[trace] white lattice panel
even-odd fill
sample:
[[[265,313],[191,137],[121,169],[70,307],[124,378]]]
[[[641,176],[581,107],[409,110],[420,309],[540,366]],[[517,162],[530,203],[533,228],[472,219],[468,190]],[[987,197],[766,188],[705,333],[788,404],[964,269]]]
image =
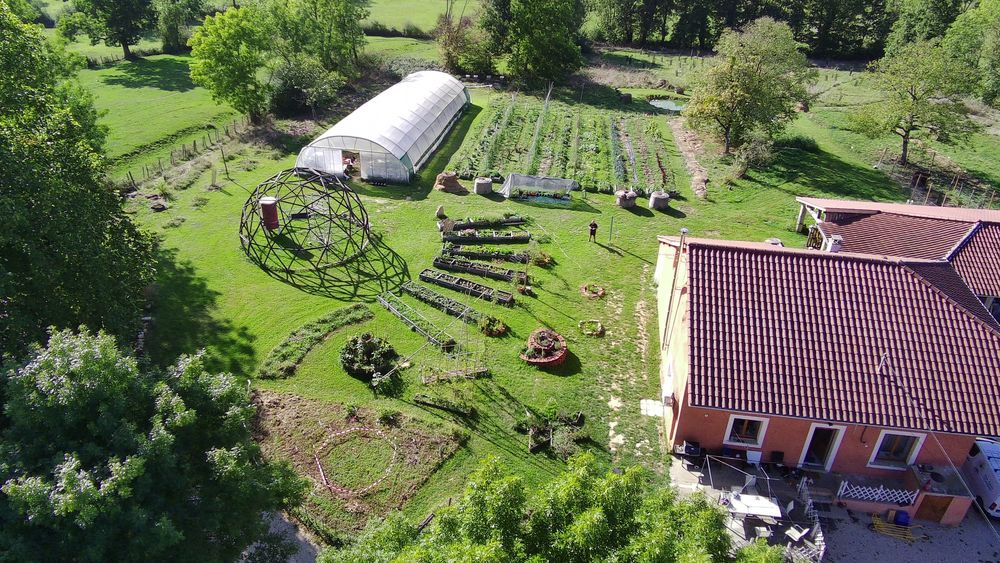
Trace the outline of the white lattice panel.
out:
[[[891,504],[897,504],[905,506],[913,504],[917,496],[917,491],[911,491],[904,489],[887,488],[883,486],[872,486],[856,485],[846,480],[842,481],[837,494],[838,498],[843,498],[862,501]]]

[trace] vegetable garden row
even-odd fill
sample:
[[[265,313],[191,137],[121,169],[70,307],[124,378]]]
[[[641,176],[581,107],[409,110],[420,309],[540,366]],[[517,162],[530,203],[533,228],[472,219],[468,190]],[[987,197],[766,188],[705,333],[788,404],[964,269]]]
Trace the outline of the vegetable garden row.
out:
[[[550,101],[547,108],[540,98],[515,94],[494,95],[461,148],[454,156],[449,166],[465,179],[477,176],[505,176],[513,172],[576,179],[586,190],[611,192],[618,188],[634,188],[643,192],[674,189],[674,179],[669,167],[664,138],[669,134],[664,117],[653,114],[629,113]],[[537,128],[538,142],[531,142]]]

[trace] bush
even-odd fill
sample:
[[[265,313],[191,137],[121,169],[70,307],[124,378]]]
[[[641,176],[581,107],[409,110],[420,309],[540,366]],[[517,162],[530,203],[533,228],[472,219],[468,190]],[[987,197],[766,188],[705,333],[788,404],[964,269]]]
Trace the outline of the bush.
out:
[[[294,374],[299,364],[310,350],[332,332],[347,325],[361,322],[369,319],[373,316],[371,312],[365,305],[357,304],[333,312],[301,327],[292,333],[282,342],[268,353],[257,374],[263,378],[271,379],[288,377]]]
[[[794,135],[790,136],[786,136],[776,139],[774,144],[776,148],[781,149],[790,148],[812,153],[818,153],[820,149],[815,139],[804,135]]]
[[[401,416],[401,412],[397,410],[388,408],[383,408],[378,410],[378,422],[387,426],[394,426],[399,423]]]
[[[342,349],[340,357],[342,366],[348,374],[369,384],[373,387],[380,385],[387,374],[393,368],[398,355],[394,348],[384,339],[375,336],[370,333],[365,333],[349,340]]]

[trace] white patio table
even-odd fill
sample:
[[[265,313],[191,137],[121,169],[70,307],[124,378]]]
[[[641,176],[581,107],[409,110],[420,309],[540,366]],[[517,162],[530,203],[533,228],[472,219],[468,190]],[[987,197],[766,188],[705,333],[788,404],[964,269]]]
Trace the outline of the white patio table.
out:
[[[780,518],[782,515],[781,508],[775,499],[757,495],[740,493],[742,494],[734,494],[728,497],[728,509],[731,513],[758,517],[773,518]]]

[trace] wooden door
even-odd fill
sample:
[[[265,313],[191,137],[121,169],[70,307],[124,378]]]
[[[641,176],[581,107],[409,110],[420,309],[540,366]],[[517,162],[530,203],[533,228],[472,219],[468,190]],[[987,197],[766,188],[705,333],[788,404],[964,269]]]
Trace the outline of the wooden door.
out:
[[[918,519],[936,522],[941,522],[953,499],[949,496],[925,495],[922,500],[915,516]]]

